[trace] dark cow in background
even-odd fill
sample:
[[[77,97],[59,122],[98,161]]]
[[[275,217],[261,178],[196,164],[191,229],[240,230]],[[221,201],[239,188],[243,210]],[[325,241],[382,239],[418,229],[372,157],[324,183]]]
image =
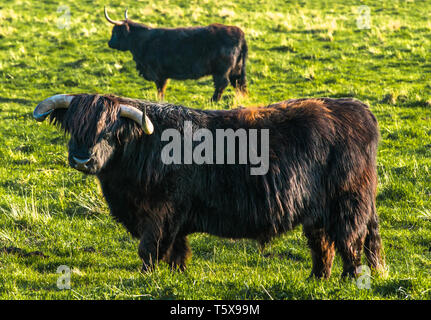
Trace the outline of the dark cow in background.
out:
[[[379,134],[376,118],[365,104],[353,99],[293,99],[259,108],[244,108],[216,111],[192,109],[177,105],[161,104],[106,95],[54,95],[41,102],[34,111],[34,117],[40,122],[48,116],[70,134],[69,151],[70,166],[88,174],[95,174],[100,181],[103,192],[112,214],[134,236],[140,239],[139,254],[143,261],[143,271],[150,270],[158,259],[162,259],[176,268],[184,269],[190,252],[187,235],[197,232],[203,232],[222,237],[255,239],[263,244],[301,224],[310,248],[313,262],[312,276],[328,278],[336,249],[343,260],[343,276],[356,274],[364,250],[369,266],[377,270],[383,266],[381,255],[381,241],[375,203],[377,181],[376,156]],[[197,128],[206,128],[214,134],[216,129],[269,129],[269,167],[266,175],[249,175],[249,164],[163,164],[160,151],[167,142],[161,141],[162,132],[167,129],[176,129],[182,133],[184,121],[189,121]]]
[[[204,27],[177,28],[173,29],[165,28],[151,28],[145,25],[134,22],[128,19],[126,9],[124,21],[115,21],[109,18],[105,6],[105,18],[114,25],[111,38],[108,44],[110,48],[131,52],[138,71],[146,80],[155,82],[158,92],[159,99],[163,99],[168,78],[181,80],[188,79],[196,79],[209,75],[213,76],[215,91],[212,98],[213,101],[218,101],[229,83],[241,93],[246,94],[246,70],[247,46],[243,32],[239,27],[214,24]]]

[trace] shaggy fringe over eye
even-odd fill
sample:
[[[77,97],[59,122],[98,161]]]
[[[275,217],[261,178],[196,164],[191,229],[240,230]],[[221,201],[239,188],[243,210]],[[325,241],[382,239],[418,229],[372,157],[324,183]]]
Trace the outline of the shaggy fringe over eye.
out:
[[[120,102],[117,97],[108,95],[97,95],[79,94],[74,97],[69,106],[68,109],[55,109],[51,115],[50,122],[60,126],[64,131],[64,132],[72,135],[79,141],[88,145],[94,144],[99,134],[115,122],[119,116],[120,106]]]

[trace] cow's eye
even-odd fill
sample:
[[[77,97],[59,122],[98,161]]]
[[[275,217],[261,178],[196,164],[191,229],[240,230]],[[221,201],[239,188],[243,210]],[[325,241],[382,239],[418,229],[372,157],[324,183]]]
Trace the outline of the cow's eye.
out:
[[[99,141],[103,139],[108,140],[110,140],[114,135],[113,131],[111,130],[106,130],[103,132],[102,133],[99,138]]]

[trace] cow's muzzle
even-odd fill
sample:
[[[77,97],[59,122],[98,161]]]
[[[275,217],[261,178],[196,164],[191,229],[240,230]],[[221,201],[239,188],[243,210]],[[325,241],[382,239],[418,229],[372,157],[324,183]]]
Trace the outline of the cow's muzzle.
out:
[[[80,171],[84,171],[85,172],[89,170],[89,165],[92,163],[91,158],[87,158],[83,159],[72,156],[71,166],[76,169]]]

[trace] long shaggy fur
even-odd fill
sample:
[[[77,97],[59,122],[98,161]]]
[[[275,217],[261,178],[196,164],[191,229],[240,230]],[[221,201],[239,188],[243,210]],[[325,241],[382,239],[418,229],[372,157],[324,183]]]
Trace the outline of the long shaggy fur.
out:
[[[173,266],[184,269],[190,252],[186,235],[197,232],[203,232],[222,237],[255,239],[264,244],[273,238],[302,224],[311,251],[313,263],[312,274],[317,277],[329,277],[335,250],[339,252],[344,264],[343,275],[353,275],[361,262],[361,253],[364,248],[370,267],[377,269],[383,265],[380,253],[381,243],[375,206],[377,180],[376,167],[376,156],[379,134],[376,118],[365,104],[351,99],[294,99],[258,108],[243,108],[225,111],[196,110],[177,105],[159,104],[110,96],[79,95],[74,98],[68,110],[56,110],[51,116],[70,134],[72,139],[90,147],[92,143],[109,132],[111,156],[95,159],[102,164],[97,176],[113,216],[127,228],[133,236],[140,238],[139,254],[147,271],[158,260],[163,259]],[[192,121],[194,129],[207,128],[215,134],[215,129],[269,129],[270,155],[267,175],[250,175],[249,165],[185,165],[164,165],[161,160],[161,151],[165,143],[161,141],[162,130],[174,128],[182,132],[184,121]],[[145,135],[134,121],[119,116],[119,103],[132,105],[141,109],[145,108],[155,128],[153,135]]]

